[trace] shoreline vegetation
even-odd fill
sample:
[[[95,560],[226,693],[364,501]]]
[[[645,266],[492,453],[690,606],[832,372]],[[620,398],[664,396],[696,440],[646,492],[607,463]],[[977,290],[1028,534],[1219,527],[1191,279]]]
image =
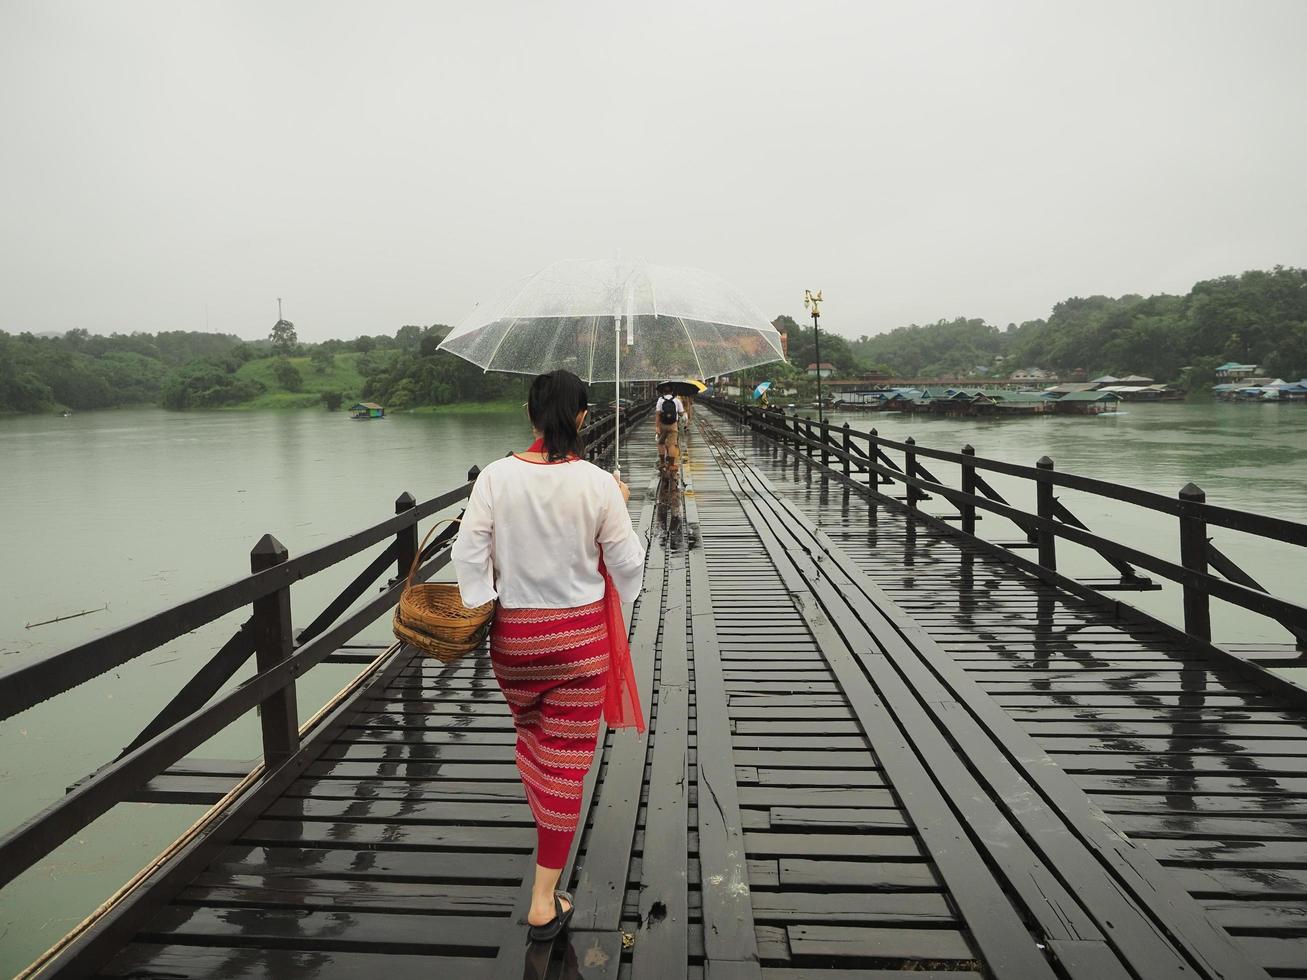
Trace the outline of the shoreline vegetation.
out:
[[[230,334],[182,331],[97,335],[77,327],[60,336],[0,333],[0,416],[154,405],[175,410],[340,410],[359,400],[381,403],[389,413],[503,411],[518,408],[525,399],[528,381],[525,376],[490,373],[436,348],[451,328],[444,325],[402,326],[395,333],[302,345],[292,322],[281,319],[265,340],[247,341]],[[845,375],[876,371],[896,377],[947,377],[974,382],[992,380],[1022,368],[1038,368],[1061,374],[1143,374],[1197,392],[1211,387],[1217,366],[1227,361],[1262,365],[1267,374],[1287,378],[1307,377],[1307,270],[1279,266],[1198,282],[1186,295],[1072,297],[1057,304],[1048,317],[1000,328],[973,317],[904,327],[854,340],[823,330],[820,358]],[[812,330],[783,315],[774,324],[789,335],[789,363],[763,368],[778,380],[803,381],[807,365],[817,360]]]

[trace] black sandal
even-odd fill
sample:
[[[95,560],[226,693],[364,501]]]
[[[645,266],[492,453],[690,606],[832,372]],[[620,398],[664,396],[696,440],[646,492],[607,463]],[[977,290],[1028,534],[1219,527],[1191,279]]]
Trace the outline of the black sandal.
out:
[[[567,892],[555,891],[555,902],[556,916],[549,922],[540,926],[530,926],[528,932],[528,941],[533,942],[549,942],[556,938],[562,930],[566,928],[575,910],[573,899]],[[565,898],[569,902],[568,908],[564,911],[562,903]]]

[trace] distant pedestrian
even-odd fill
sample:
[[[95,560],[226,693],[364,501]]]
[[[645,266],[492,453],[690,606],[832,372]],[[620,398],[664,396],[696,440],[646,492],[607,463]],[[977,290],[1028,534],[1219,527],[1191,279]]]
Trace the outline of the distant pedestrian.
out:
[[[665,470],[673,467],[677,464],[679,457],[678,434],[680,418],[683,412],[683,406],[680,400],[674,393],[670,385],[665,384],[659,387],[659,397],[655,405],[655,431],[659,457],[659,466]]]
[[[570,372],[558,371],[536,377],[529,392],[528,413],[536,439],[527,450],[489,463],[474,484],[452,552],[463,603],[470,607],[498,601],[490,638],[490,664],[515,721],[516,763],[537,828],[536,868],[528,919],[531,940],[549,941],[565,927],[573,912],[570,895],[555,890],[577,830],[585,777],[594,757],[601,713],[612,727],[643,726],[619,602],[633,602],[642,588],[645,551],[628,514],[629,488],[618,479],[583,459],[579,432],[588,410],[587,387]]]

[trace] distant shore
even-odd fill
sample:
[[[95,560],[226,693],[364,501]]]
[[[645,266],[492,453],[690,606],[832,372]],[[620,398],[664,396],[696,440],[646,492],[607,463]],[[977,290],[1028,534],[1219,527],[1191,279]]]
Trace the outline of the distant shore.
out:
[[[211,408],[194,408],[180,412],[152,403],[144,403],[83,410],[69,413],[73,415],[106,414],[125,411],[156,410],[173,414],[187,414],[191,413],[220,414],[266,412],[313,411],[326,415],[348,417],[348,403],[335,412],[326,411],[318,395],[277,392],[264,394],[248,402]],[[519,401],[490,401],[418,406],[410,408],[387,409],[387,416],[414,415],[510,414],[524,410]],[[0,421],[61,416],[61,409],[50,412],[32,413],[0,412]]]

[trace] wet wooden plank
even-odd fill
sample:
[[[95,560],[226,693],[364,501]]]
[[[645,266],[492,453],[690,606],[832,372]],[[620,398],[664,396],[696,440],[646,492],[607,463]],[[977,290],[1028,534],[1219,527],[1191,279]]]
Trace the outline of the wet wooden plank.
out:
[[[1160,860],[1174,863],[1179,861],[1191,866],[1212,867],[1223,865],[1281,870],[1307,867],[1307,850],[1301,841],[1276,841],[1143,838],[1139,842]]]
[[[285,980],[290,977],[311,977],[315,980],[358,980],[363,977],[383,976],[388,980],[429,980],[434,977],[456,977],[471,980],[492,980],[493,961],[482,958],[423,954],[379,955],[373,952],[353,952],[330,950],[252,949],[248,947],[205,945],[201,946],[137,942],[124,948],[97,976],[125,980],[212,980],[238,977],[242,980]]]
[[[580,934],[587,931],[612,932],[619,928],[620,901],[614,899],[625,891],[649,740],[637,737],[632,729],[614,734],[610,757],[591,809],[593,824],[587,839],[587,856],[576,879],[573,929]],[[647,713],[651,708],[659,623],[659,617],[645,614],[646,610],[660,611],[664,603],[667,551],[650,543],[643,587],[630,644],[641,704]],[[573,950],[577,950],[579,936],[572,938]]]
[[[922,862],[847,861],[782,858],[776,862],[779,884],[788,887],[830,887],[853,886],[870,890],[937,891],[941,888],[941,881],[929,864]]]
[[[717,628],[717,605],[712,591],[705,550],[691,544],[688,556],[689,594],[695,680],[697,765],[696,788],[700,803],[695,810],[699,837],[701,913],[708,971],[730,962],[731,980],[757,980],[760,974],[754,911],[747,868],[741,805],[746,792],[737,784],[721,642]],[[684,501],[691,542],[704,540],[697,493],[690,493]],[[770,800],[796,791],[774,789],[764,795]],[[794,724],[781,715],[772,715],[771,724]],[[805,790],[805,799],[811,799],[814,791]],[[821,661],[809,652],[812,663]],[[817,790],[818,795],[832,791]]]
[[[1237,936],[1236,940],[1252,960],[1268,970],[1276,971],[1283,975],[1294,975],[1301,976],[1307,974],[1307,937],[1285,937]]]
[[[787,927],[790,949],[794,956],[873,959],[898,959],[940,961],[948,960],[971,961],[973,954],[963,935],[955,930],[925,929],[890,929],[802,924]]]
[[[237,875],[206,872],[198,876],[177,898],[180,904],[212,906],[286,907],[340,911],[390,911],[459,914],[509,914],[517,890],[507,884],[398,882],[381,879],[348,880],[285,876]]]
[[[1154,837],[1177,838],[1198,838],[1223,841],[1258,840],[1307,841],[1307,820],[1265,818],[1242,814],[1206,816],[1179,814],[1164,815],[1120,814],[1114,818],[1114,823],[1129,835],[1142,839]],[[1307,863],[1307,845],[1302,850],[1304,863]]]
[[[356,911],[340,912],[269,907],[253,911],[242,908],[213,908],[202,906],[172,906],[162,911],[140,934],[139,941],[167,943],[185,942],[201,945],[247,946],[258,950],[278,948],[287,949],[424,954],[439,956],[482,956],[498,949],[502,928],[501,917],[468,915],[456,916],[400,915]]]
[[[1292,931],[1307,934],[1307,898],[1299,901],[1283,902],[1215,900],[1203,903],[1209,914],[1225,928],[1259,932]]]
[[[307,847],[234,846],[223,851],[210,867],[214,872],[237,875],[259,875],[267,877],[304,877],[374,879],[395,881],[519,883],[530,866],[529,856],[518,854],[360,850],[332,847],[317,848]]]
[[[501,801],[526,801],[521,782],[506,782],[444,780],[427,782],[384,779],[319,778],[302,780],[291,785],[283,798],[307,798],[329,800],[379,800],[488,802]]]
[[[642,869],[639,911],[641,923],[632,957],[633,980],[656,980],[683,972],[688,961],[688,897],[689,679],[687,641],[688,615],[687,570],[683,554],[669,556],[666,593],[661,613],[663,626],[659,654],[659,679],[657,705],[651,728],[653,743],[649,771],[649,788],[642,845]]]
[[[241,837],[240,843],[253,845],[323,847],[344,847],[364,849],[439,851],[447,850],[502,851],[530,852],[536,844],[535,828],[528,826],[472,826],[422,823],[376,823],[262,819],[255,822]]]
[[[829,834],[809,832],[783,833],[766,833],[749,831],[744,834],[748,853],[752,856],[810,856],[877,859],[919,858],[925,855],[913,836],[905,833]]]
[[[527,802],[455,802],[443,800],[408,799],[314,799],[294,797],[284,797],[272,804],[263,814],[268,818],[396,824],[409,823],[455,823],[463,826],[519,824],[533,827],[533,819]]]
[[[843,832],[880,832],[912,829],[904,814],[896,808],[874,809],[860,808],[810,807],[773,807],[769,813],[769,825],[777,829],[814,832],[822,828],[837,828]]]
[[[956,916],[942,894],[929,892],[893,893],[842,892],[834,891],[810,892],[759,892],[753,894],[754,913],[759,922],[776,922],[787,925],[797,922],[899,925],[915,927],[934,925],[957,925]]]

